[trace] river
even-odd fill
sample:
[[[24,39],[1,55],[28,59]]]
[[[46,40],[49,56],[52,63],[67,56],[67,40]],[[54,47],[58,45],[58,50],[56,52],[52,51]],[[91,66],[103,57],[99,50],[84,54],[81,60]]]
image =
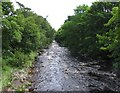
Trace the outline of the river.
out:
[[[100,69],[101,67],[98,63],[94,61],[92,62],[86,61],[84,62],[79,60],[75,57],[73,57],[68,49],[64,47],[60,47],[57,42],[53,41],[53,42],[49,47],[48,49],[44,49],[44,51],[39,57],[38,55],[37,61],[35,64],[35,70],[36,72],[32,78],[33,78],[34,82],[32,85],[32,86],[34,89],[34,91],[86,91],[86,93],[94,93],[93,91],[96,91],[95,93],[97,93],[97,91],[107,91],[117,92],[120,91],[120,82],[119,78],[116,78],[116,74],[112,72],[108,71],[105,71]]]

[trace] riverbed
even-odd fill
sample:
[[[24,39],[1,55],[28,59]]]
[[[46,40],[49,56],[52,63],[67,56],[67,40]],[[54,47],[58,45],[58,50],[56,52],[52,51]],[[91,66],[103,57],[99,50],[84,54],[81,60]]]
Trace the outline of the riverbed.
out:
[[[34,82],[32,85],[32,86],[34,89],[34,91],[86,91],[86,93],[93,93],[95,92],[92,91],[96,91],[95,93],[102,91],[111,91],[111,93],[118,92],[120,91],[120,79],[116,77],[116,74],[112,72],[108,71],[101,70],[101,66],[95,61],[85,61],[79,60],[75,57],[72,56],[69,50],[65,47],[61,47],[57,42],[53,41],[53,42],[49,47],[48,49],[44,49],[44,51],[39,57],[38,55],[37,61],[34,66],[35,66],[35,73],[32,78]]]

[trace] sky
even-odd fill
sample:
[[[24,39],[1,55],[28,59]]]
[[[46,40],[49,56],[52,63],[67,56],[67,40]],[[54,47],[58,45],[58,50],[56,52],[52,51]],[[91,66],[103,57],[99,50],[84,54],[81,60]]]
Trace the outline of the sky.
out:
[[[33,11],[39,15],[44,16],[42,17],[46,18],[46,16],[48,21],[55,30],[58,30],[67,18],[67,16],[74,15],[74,9],[78,6],[84,4],[86,4],[90,6],[95,0],[16,0],[17,1],[23,4],[27,7],[31,8],[32,10]],[[13,2],[14,5],[17,9],[17,3],[16,5],[15,0],[9,0],[12,2]]]

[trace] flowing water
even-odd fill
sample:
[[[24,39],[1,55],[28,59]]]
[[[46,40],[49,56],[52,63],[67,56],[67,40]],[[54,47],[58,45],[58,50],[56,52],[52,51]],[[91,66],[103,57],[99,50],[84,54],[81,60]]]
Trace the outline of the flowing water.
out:
[[[92,93],[90,92],[96,91],[95,93],[98,91],[112,91],[111,93],[114,91],[120,91],[120,82],[119,78],[116,78],[116,74],[108,71],[100,70],[101,66],[94,61],[92,62],[83,62],[72,56],[71,56],[70,52],[67,48],[63,47],[61,47],[56,43],[58,42],[53,41],[53,42],[49,47],[48,49],[44,49],[44,51],[42,55],[38,56],[37,61],[35,64],[35,70],[36,72],[33,77],[34,82],[32,85],[32,86],[34,89],[34,91],[85,91],[88,93]]]

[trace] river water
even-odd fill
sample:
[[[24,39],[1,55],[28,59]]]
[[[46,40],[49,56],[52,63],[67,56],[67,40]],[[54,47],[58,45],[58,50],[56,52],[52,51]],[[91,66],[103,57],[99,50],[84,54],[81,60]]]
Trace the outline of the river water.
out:
[[[44,53],[43,51],[42,55],[38,56],[37,61],[35,64],[35,70],[36,72],[33,77],[34,82],[32,85],[32,86],[34,89],[34,91],[86,91],[86,93],[90,93],[94,91],[96,91],[95,93],[97,93],[97,91],[112,91],[111,93],[117,91],[117,92],[120,91],[120,82],[119,78],[117,78],[115,73],[107,71],[101,70],[100,71],[101,66],[96,62],[95,61],[91,62],[87,61],[83,62],[72,56],[71,56],[70,52],[67,48],[63,47],[61,47],[56,43],[58,42],[53,41],[53,42],[49,47],[48,49],[44,49]]]

